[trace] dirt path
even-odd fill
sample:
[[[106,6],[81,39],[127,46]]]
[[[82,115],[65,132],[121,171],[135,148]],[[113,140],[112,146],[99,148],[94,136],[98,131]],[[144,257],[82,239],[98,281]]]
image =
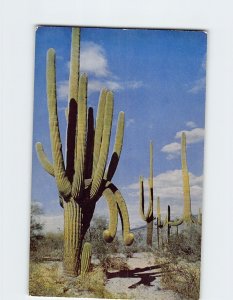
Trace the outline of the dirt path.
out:
[[[127,262],[130,270],[126,271],[119,271],[121,272],[112,271],[108,273],[108,280],[106,285],[106,289],[110,292],[115,294],[120,293],[126,294],[129,299],[135,299],[140,300],[144,299],[151,300],[178,300],[182,299],[178,295],[171,291],[163,290],[160,283],[161,269],[159,265],[155,265],[153,256],[149,253],[139,253],[130,258],[129,258]]]

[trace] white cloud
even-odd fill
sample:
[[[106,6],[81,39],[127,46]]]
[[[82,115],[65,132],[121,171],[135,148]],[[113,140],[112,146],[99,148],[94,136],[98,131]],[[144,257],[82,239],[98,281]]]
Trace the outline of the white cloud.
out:
[[[183,191],[182,174],[181,170],[171,170],[160,174],[154,177],[154,197],[160,196],[162,213],[165,215],[168,203],[172,208],[172,213],[177,216],[181,215],[183,208]],[[190,172],[189,174],[190,182],[190,189],[192,205],[192,210],[194,214],[198,212],[198,208],[201,207],[202,196],[203,186],[203,176],[197,176]],[[139,205],[135,205],[135,199],[139,199],[139,182],[124,187],[124,191],[127,195],[126,197],[134,199],[134,203],[127,205],[129,212],[137,218],[138,218],[138,213]],[[149,182],[147,178],[144,179],[145,185],[145,197],[148,198],[149,195],[147,182]],[[147,204],[147,199],[146,200],[146,206]],[[153,206],[156,208],[156,205]]]
[[[80,61],[80,73],[87,73],[87,75],[92,75],[95,77],[88,81],[88,90],[89,94],[96,92],[100,92],[101,88],[106,88],[113,91],[117,91],[125,89],[132,89],[132,90],[140,88],[144,86],[143,82],[134,80],[130,81],[120,81],[117,76],[116,76],[110,72],[106,55],[105,51],[103,47],[93,42],[84,42],[81,44]],[[69,84],[68,80],[58,82],[57,92],[58,100],[66,100],[68,97]],[[67,67],[70,68],[70,62],[67,62]]]
[[[206,70],[206,62],[207,58],[205,54],[202,61],[202,65],[201,66],[204,71]]]
[[[175,142],[168,144],[162,147],[161,151],[165,153],[179,153],[181,149],[181,145],[179,143]]]
[[[195,81],[193,86],[188,90],[189,93],[196,94],[205,89],[206,81],[205,77],[201,78]]]
[[[68,100],[69,83],[69,82],[67,79],[66,81],[64,81],[58,82],[57,87],[57,94],[58,100]]]
[[[197,127],[196,123],[192,121],[188,121],[187,123],[186,121],[186,126],[190,128],[194,128]]]
[[[136,81],[135,80],[134,84],[126,82],[124,83],[119,81],[111,80],[105,80],[93,79],[88,81],[88,90],[89,94],[96,92],[100,92],[102,88],[106,88],[112,91],[117,91],[125,89],[134,89],[139,88],[143,85],[139,82],[138,85]],[[65,81],[58,82],[57,92],[58,100],[67,100],[68,98],[69,82],[67,81],[69,80]]]
[[[103,88],[106,88],[112,91],[117,91],[123,89],[123,87],[118,82],[109,80],[107,81],[94,80],[90,80],[88,84],[88,89],[89,93],[98,92]]]
[[[185,130],[177,132],[175,136],[176,139],[180,139],[182,135],[182,133],[183,131],[186,135],[187,144],[191,144],[200,142],[204,140],[204,128],[195,128],[189,131]]]
[[[143,87],[144,85],[142,81],[128,81],[130,82],[126,82],[126,87],[130,89],[137,89]]]
[[[176,139],[181,139],[181,138],[183,131],[186,135],[186,140],[187,144],[192,144],[200,142],[204,140],[204,128],[193,128],[195,129],[187,130],[183,130],[176,133],[175,138]],[[181,145],[180,143],[174,142],[173,142],[162,147],[161,152],[167,153],[168,154],[166,158],[166,159],[170,160],[175,158],[179,156],[180,155]],[[189,126],[196,124],[193,122],[187,122],[186,125],[189,123]]]
[[[126,127],[130,127],[128,126],[135,124],[135,120],[133,118],[129,118],[131,119],[128,119],[126,123]]]
[[[81,45],[80,64],[80,68],[81,72],[84,72],[89,74],[93,74],[97,77],[104,77],[109,76],[110,72],[108,68],[108,64],[105,52],[103,48],[99,45],[95,43],[91,42],[83,42]]]

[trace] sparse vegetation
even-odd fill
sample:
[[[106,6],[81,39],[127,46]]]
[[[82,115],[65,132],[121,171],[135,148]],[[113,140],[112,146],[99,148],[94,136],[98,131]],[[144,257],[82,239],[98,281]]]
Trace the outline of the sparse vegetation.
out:
[[[163,274],[161,278],[161,282],[163,287],[167,289],[172,290],[177,293],[181,295],[186,299],[190,299],[197,300],[199,299],[200,285],[200,263],[196,262],[197,263],[184,262],[180,261],[179,263],[173,263],[172,260],[166,260],[167,264],[162,265],[162,270]]]
[[[43,211],[37,202],[32,201],[31,206],[30,228],[30,255],[31,257],[35,257],[37,255],[39,246],[44,238],[43,229],[43,224],[40,220],[40,216],[43,212]]]
[[[201,248],[201,231],[200,226],[196,225],[192,225],[178,235],[174,234],[170,237],[169,241],[160,252],[156,251],[156,263],[161,264],[162,273],[161,280],[162,285],[165,289],[172,290],[177,293],[181,295],[186,299],[199,299],[200,285],[200,270]]]
[[[126,295],[122,293],[117,294],[113,294],[106,290],[105,285],[106,281],[106,277],[103,268],[99,266],[92,269],[88,274],[88,280],[84,277],[81,276],[77,278],[65,277],[62,273],[62,268],[61,263],[52,263],[48,265],[44,263],[30,263],[29,294],[32,296],[53,296],[57,297],[61,296],[64,297],[89,297],[114,299],[118,298],[123,299],[127,299]]]
[[[173,261],[183,259],[189,262],[193,262],[200,261],[201,257],[201,229],[199,225],[192,225],[187,228],[177,235],[173,234],[170,236],[169,243],[166,243],[163,250],[162,251],[164,256],[169,257],[171,257]]]
[[[47,261],[61,261],[63,257],[63,234],[62,232],[60,233],[47,233],[43,235],[43,238],[37,241],[37,246],[36,250],[30,252],[30,257],[32,261],[36,261],[40,262]]]

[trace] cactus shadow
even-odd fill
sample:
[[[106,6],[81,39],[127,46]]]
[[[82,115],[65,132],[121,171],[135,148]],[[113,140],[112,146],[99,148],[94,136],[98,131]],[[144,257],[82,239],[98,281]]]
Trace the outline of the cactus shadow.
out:
[[[160,276],[164,273],[160,270],[163,265],[155,265],[153,266],[141,268],[137,268],[130,270],[122,270],[115,272],[108,272],[107,270],[106,275],[108,280],[114,278],[137,278],[140,280],[127,288],[132,289],[133,289],[140,285],[143,285],[147,287],[155,285],[151,283],[158,277],[162,277]],[[153,271],[155,272],[150,272]]]

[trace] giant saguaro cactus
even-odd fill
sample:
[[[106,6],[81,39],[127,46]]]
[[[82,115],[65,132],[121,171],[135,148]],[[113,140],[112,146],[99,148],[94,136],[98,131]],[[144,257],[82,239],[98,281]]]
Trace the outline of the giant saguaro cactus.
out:
[[[147,221],[147,245],[152,246],[153,226],[153,222],[154,218],[153,213],[153,196],[154,198],[153,191],[153,145],[151,141],[150,144],[150,175],[148,180],[149,190],[149,203],[147,212],[145,214],[144,203],[144,184],[143,179],[144,178],[140,177],[140,203],[139,208],[140,214],[142,218],[146,223]]]
[[[186,136],[184,132],[182,133],[181,142],[181,160],[182,170],[183,190],[183,214],[181,218],[176,221],[172,221],[168,223],[172,226],[178,226],[182,224],[183,223],[187,224],[196,223],[196,221],[192,215],[191,210],[191,200],[190,191],[189,176],[187,164],[186,151]]]
[[[127,208],[124,200],[120,192],[117,188],[111,181],[117,167],[122,147],[124,128],[124,113],[120,112],[119,116],[113,153],[108,168],[106,168],[110,141],[114,101],[112,92],[105,89],[101,90],[95,127],[94,125],[93,108],[87,108],[87,75],[79,75],[79,66],[80,32],[79,28],[72,28],[71,64],[70,65],[69,88],[68,107],[66,113],[67,120],[66,163],[64,163],[57,111],[56,82],[55,65],[55,50],[49,49],[47,55],[47,96],[49,119],[50,137],[52,152],[53,163],[49,162],[41,144],[37,142],[36,147],[39,160],[44,169],[55,178],[59,194],[60,203],[64,210],[64,271],[70,275],[76,275],[80,273],[80,263],[84,236],[89,227],[94,211],[96,203],[102,195],[106,198],[109,210],[109,228],[104,231],[103,236],[107,242],[111,242],[114,238],[116,234],[118,217],[118,211],[121,217],[123,230],[123,237],[126,245],[130,245],[133,241],[134,237],[130,230]]]

